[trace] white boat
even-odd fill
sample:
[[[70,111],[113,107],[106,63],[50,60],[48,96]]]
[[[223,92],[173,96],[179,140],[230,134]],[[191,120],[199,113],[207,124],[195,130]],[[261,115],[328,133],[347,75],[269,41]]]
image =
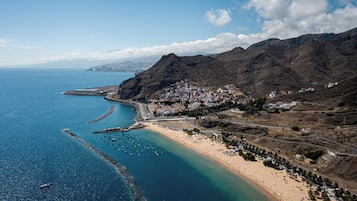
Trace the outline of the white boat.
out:
[[[45,189],[50,187],[51,183],[46,183],[39,186],[40,189]]]

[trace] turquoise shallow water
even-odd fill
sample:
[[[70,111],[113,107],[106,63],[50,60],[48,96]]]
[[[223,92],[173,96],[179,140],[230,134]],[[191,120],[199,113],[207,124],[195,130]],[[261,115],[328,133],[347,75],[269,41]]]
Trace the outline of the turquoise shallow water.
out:
[[[110,73],[88,72],[80,70],[0,69],[0,139],[0,200],[130,200],[128,188],[111,165],[62,132],[63,128],[69,128],[83,139],[122,164],[134,178],[147,200],[267,200],[262,194],[237,177],[231,174],[216,164],[169,141],[161,136],[146,130],[134,130],[124,134],[92,135],[93,131],[116,126],[127,126],[132,124],[136,113],[131,106],[106,101],[101,97],[66,96],[61,94],[62,91],[80,88],[117,84],[133,75],[133,73]],[[88,124],[89,120],[95,119],[109,110],[110,106],[116,106],[115,111],[105,119],[92,124]],[[40,190],[39,185],[48,182],[53,183],[48,190]]]

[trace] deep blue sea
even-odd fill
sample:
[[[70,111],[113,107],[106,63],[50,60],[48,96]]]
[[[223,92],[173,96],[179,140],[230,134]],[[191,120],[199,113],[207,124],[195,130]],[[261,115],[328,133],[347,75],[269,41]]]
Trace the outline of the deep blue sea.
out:
[[[106,101],[101,97],[69,96],[60,93],[64,91],[75,89],[118,84],[124,80],[133,76],[133,73],[88,72],[83,70],[55,69],[5,69],[0,69],[0,200],[131,200],[130,192],[122,177],[115,170],[112,165],[63,132],[63,128],[68,128],[89,143],[122,164],[133,177],[136,184],[147,199],[153,201],[184,201],[189,200],[216,201],[233,200],[237,201],[260,200],[268,200],[261,193],[240,178],[228,172],[218,165],[166,139],[155,133],[145,130],[135,130],[125,133],[114,133],[107,135],[95,135],[91,132],[110,127],[127,126],[133,123],[136,112],[132,106]],[[114,105],[116,110],[108,117],[95,123],[89,124],[88,122],[106,113]],[[39,189],[40,185],[48,182],[52,185],[47,189]]]

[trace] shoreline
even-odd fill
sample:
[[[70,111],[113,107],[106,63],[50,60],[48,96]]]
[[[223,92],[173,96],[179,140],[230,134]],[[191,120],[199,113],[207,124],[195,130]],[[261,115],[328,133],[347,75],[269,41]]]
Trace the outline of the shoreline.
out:
[[[143,115],[140,109],[139,103],[131,100],[127,100],[121,99],[117,97],[115,97],[115,94],[109,94],[105,96],[104,95],[104,99],[108,101],[117,102],[122,104],[126,104],[131,106],[135,108],[136,114],[135,119],[133,119],[137,122],[144,120]]]
[[[103,95],[105,100],[127,104],[135,108],[137,114],[134,121],[142,123],[145,127],[144,129],[150,130],[203,156],[214,162],[216,162],[228,171],[244,179],[244,180],[266,196],[268,200],[289,201],[300,201],[309,200],[308,192],[309,188],[305,182],[299,181],[293,178],[285,171],[281,171],[270,168],[264,166],[260,159],[256,162],[246,161],[240,156],[229,156],[223,153],[228,150],[224,145],[214,141],[214,142],[199,135],[189,138],[185,132],[181,130],[176,130],[165,127],[156,122],[155,123],[146,121],[146,117],[142,108],[138,102],[131,100],[122,100],[113,93],[110,93]],[[198,139],[200,140],[192,139],[198,136],[202,139]],[[93,95],[88,93],[85,95]]]
[[[232,173],[242,178],[264,194],[269,200],[290,201],[294,201],[309,200],[308,192],[309,188],[305,182],[298,181],[290,177],[286,171],[281,171],[266,167],[263,164],[259,159],[257,162],[245,161],[241,156],[229,156],[223,152],[228,150],[224,145],[214,141],[213,142],[207,138],[198,135],[189,137],[184,131],[174,130],[149,121],[143,122],[145,128],[161,135],[166,138],[175,142],[217,163]]]
[[[125,104],[129,105],[135,108],[137,114],[136,115],[135,120],[136,122],[140,121],[144,119],[143,114],[141,110],[140,105],[138,102],[132,100],[128,100],[120,99],[118,96],[117,98],[115,93],[117,90],[118,86],[114,85],[116,86],[106,86],[89,88],[73,90],[71,90],[65,91],[60,93],[65,95],[82,96],[100,96],[104,97],[104,100]]]

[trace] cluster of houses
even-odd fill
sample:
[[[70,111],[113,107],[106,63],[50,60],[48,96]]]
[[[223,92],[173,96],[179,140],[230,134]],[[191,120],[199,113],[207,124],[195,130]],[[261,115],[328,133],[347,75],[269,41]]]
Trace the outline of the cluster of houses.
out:
[[[149,108],[152,113],[156,116],[168,115],[180,112],[181,111],[187,110],[189,111],[194,110],[202,106],[212,107],[227,102],[242,103],[247,101],[246,96],[235,85],[231,84],[226,85],[216,90],[211,90],[206,88],[202,88],[188,83],[188,80],[183,80],[163,89],[163,90],[158,99],[153,99],[149,101]]]
[[[163,89],[161,93],[156,99],[151,99],[149,102],[149,109],[154,116],[165,116],[179,113],[183,111],[191,111],[203,106],[208,107],[216,106],[226,102],[239,103],[247,103],[249,98],[237,87],[233,84],[228,84],[215,90],[206,88],[203,88],[190,83],[189,83],[187,79],[175,83]],[[287,111],[298,104],[298,101],[286,102],[279,101],[275,103],[270,103],[265,107],[269,110],[276,111]],[[273,98],[280,94],[290,94],[295,93],[292,91],[271,91],[268,97]],[[316,91],[311,87],[306,88],[300,88],[299,93]],[[330,88],[339,84],[336,82],[334,83],[329,83],[324,87]]]
[[[295,92],[291,90],[285,91],[283,90],[279,92],[275,91],[271,91],[268,96],[269,98],[273,98],[277,96],[279,94],[284,95],[288,94],[292,94]],[[298,90],[298,93],[311,92],[315,91],[315,88],[311,87],[303,87]],[[336,86],[340,83],[336,82],[330,82],[327,84],[323,86],[326,88],[331,88]]]
[[[287,111],[296,106],[297,106],[299,102],[297,101],[287,102],[281,101],[279,101],[275,103],[271,103],[267,104],[266,108],[268,109],[275,110],[275,109],[283,111]]]
[[[297,93],[291,90],[285,91],[283,90],[279,92],[275,91],[271,91],[268,96],[270,98],[275,98],[279,94],[283,95]],[[315,91],[315,88],[310,87],[304,88],[305,87],[301,88],[298,91],[298,93],[311,92]]]
[[[326,86],[325,84],[325,88],[331,88],[338,85],[338,82],[329,82]]]
[[[315,91],[315,89],[311,87],[307,87],[309,88],[302,88],[297,92],[302,93],[307,92],[311,92]]]

